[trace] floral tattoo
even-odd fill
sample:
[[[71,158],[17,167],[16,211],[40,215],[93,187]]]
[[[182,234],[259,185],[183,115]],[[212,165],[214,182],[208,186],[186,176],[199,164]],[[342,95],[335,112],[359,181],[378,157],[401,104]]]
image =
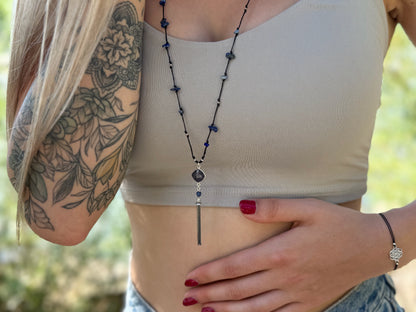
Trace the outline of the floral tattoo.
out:
[[[68,108],[62,115],[45,139],[31,164],[27,186],[30,191],[28,198],[24,204],[26,221],[43,229],[55,230],[55,228],[41,204],[48,201],[65,209],[74,209],[84,204],[89,214],[106,207],[114,197],[122,181],[133,146],[137,119],[138,102],[124,103],[117,97],[118,91],[122,92],[124,88],[136,91],[139,83],[142,59],[141,55],[143,24],[137,13],[134,5],[128,0],[116,6],[106,33],[98,45],[86,72],[90,76],[94,87],[90,88],[79,87]],[[12,146],[8,160],[9,166],[15,177],[19,176],[19,170],[24,154],[24,146],[31,127],[33,99],[30,90],[17,117],[11,136]],[[53,182],[54,188],[48,190],[47,181]],[[11,182],[16,187],[16,179],[12,177]],[[96,160],[90,164],[91,158]]]
[[[114,92],[123,86],[132,89],[137,89],[139,73],[141,69],[141,60],[140,55],[141,41],[141,37],[143,30],[143,23],[137,23],[137,14],[135,9],[130,2],[126,2],[119,5],[115,11],[111,23],[94,56],[88,68],[87,73],[91,75],[95,85],[99,88],[100,92]]]

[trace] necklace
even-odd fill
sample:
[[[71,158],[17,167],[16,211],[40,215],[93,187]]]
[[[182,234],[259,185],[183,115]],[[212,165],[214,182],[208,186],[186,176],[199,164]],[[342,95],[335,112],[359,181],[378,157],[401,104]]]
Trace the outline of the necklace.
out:
[[[193,148],[184,115],[185,113],[179,97],[179,91],[182,89],[177,85],[173,69],[173,62],[169,51],[170,45],[168,38],[167,30],[169,23],[166,18],[165,15],[166,0],[160,0],[159,3],[161,5],[163,14],[161,22],[161,26],[164,30],[165,42],[162,46],[166,51],[172,78],[173,86],[170,90],[175,93],[178,106],[178,112],[183,124],[184,131],[189,147],[192,159],[196,165],[196,169],[192,172],[191,176],[196,183],[196,197],[197,219],[197,239],[198,245],[201,245],[201,198],[202,194],[201,189],[201,183],[206,176],[201,167],[205,159],[208,147],[210,146],[209,141],[212,132],[217,133],[219,128],[215,124],[215,122],[219,108],[221,104],[221,99],[225,83],[228,78],[228,69],[232,60],[235,59],[235,55],[233,51],[237,38],[239,34],[241,25],[248,8],[248,6],[251,0],[248,0],[246,4],[238,26],[234,32],[234,38],[230,50],[225,55],[227,60],[224,72],[220,77],[222,81],[218,96],[216,100],[216,107],[211,122],[208,127],[208,134],[204,144],[203,152],[202,156],[199,160],[195,157]]]

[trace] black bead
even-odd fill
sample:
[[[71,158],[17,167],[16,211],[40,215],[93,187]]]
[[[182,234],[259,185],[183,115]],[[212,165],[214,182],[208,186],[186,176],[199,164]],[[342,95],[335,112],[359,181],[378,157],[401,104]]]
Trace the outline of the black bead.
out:
[[[171,91],[178,92],[181,88],[175,85],[175,86],[170,89]]]
[[[162,18],[161,22],[160,23],[162,28],[168,28],[166,27],[170,24],[169,23],[166,19],[167,18]]]
[[[205,179],[205,173],[200,169],[195,170],[192,174],[192,178],[198,183]]]
[[[180,111],[178,111],[181,116],[185,115],[184,114],[184,111],[181,107],[179,110]]]

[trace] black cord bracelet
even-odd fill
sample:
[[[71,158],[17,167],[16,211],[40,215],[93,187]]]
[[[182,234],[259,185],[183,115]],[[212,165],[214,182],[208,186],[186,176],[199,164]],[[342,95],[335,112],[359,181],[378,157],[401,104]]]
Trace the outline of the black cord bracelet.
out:
[[[379,213],[386,225],[390,233],[392,239],[393,247],[390,251],[389,253],[390,259],[391,260],[395,262],[394,270],[396,270],[398,267],[399,263],[399,259],[402,257],[403,253],[402,249],[398,248],[396,244],[394,235],[393,231],[389,222],[383,213]]]

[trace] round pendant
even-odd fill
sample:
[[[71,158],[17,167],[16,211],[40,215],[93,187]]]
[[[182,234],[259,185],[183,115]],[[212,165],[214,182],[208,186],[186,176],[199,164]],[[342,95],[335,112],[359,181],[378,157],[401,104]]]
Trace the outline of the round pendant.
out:
[[[205,173],[200,169],[196,169],[192,174],[192,178],[198,183],[205,179]]]

